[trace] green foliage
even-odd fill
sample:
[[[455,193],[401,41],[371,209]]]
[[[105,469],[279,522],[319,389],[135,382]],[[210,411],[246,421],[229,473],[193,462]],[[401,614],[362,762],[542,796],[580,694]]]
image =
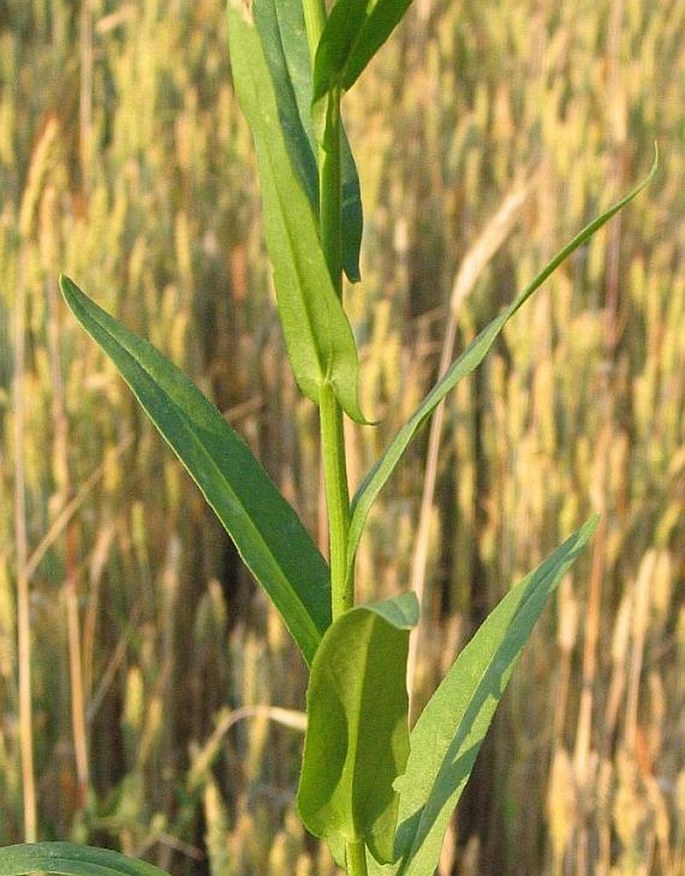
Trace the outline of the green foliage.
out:
[[[348,550],[348,576],[353,573],[355,555],[367,516],[374,501],[418,430],[448,393],[466,376],[478,367],[509,320],[565,259],[590,238],[595,232],[633,199],[652,180],[658,165],[658,152],[655,152],[654,162],[648,176],[631,191],[581,230],[538,274],[516,299],[486,326],[449,368],[445,374],[436,384],[366,476],[353,499]]]
[[[425,876],[434,872],[437,867],[449,820],[470,775],[479,751],[517,660],[549,598],[595,531],[598,521],[596,516],[590,520],[522,581],[514,587],[490,614],[461,653],[421,714],[411,733],[411,751],[406,770],[397,783],[400,799],[399,821],[395,844],[396,863],[391,870],[383,871],[401,876]]]
[[[272,483],[247,446],[187,377],[148,343],[125,328],[95,304],[69,278],[61,277],[62,291],[73,313],[116,365],[143,408],[192,476],[238,548],[243,559],[278,608],[307,662],[311,662],[323,633],[330,623],[330,587],[326,563],[296,515]]]
[[[363,422],[357,396],[358,363],[356,346],[349,323],[333,287],[321,246],[316,220],[309,200],[292,166],[279,118],[278,103],[259,34],[254,21],[241,0],[229,0],[228,9],[230,50],[237,92],[255,137],[264,205],[264,229],[273,269],[280,314],[294,374],[303,393],[317,403],[323,383],[330,384],[345,411],[358,422]],[[288,80],[278,83],[284,90],[292,87]]]
[[[411,0],[338,0],[332,9],[320,40],[314,67],[314,101],[319,100],[332,88],[350,89],[369,62],[400,22],[410,5]]]
[[[162,870],[146,862],[133,859],[111,850],[85,847],[69,843],[49,843],[25,844],[6,847],[0,852],[0,876],[22,876],[40,871],[63,876],[166,876]]]
[[[334,615],[329,569],[300,520],[216,408],[170,360],[100,309],[65,277],[61,288],[72,311],[117,367],[160,432],[193,476],[249,567],[277,607],[311,669],[308,702],[309,721],[298,801],[304,822],[317,835],[324,836],[351,874],[389,873],[426,876],[435,870],[448,820],[470,774],[480,746],[520,652],[548,598],[596,527],[593,518],[502,600],[457,659],[409,735],[405,675],[409,627],[416,623],[416,600],[411,594]],[[336,215],[342,236],[340,269],[357,280],[362,219],[356,167],[340,121],[340,101],[402,17],[408,3],[337,1],[320,34],[312,71],[299,3],[229,0],[229,36],[235,86],[255,137],[262,190],[265,233],[289,357],[300,389],[316,405],[334,388],[331,421],[345,450],[340,407],[356,422],[363,422],[358,394],[359,355],[338,290],[341,279],[331,252],[326,209]],[[472,342],[419,405],[363,481],[351,506],[341,490],[337,507],[329,501],[328,514],[342,523],[331,548],[343,547],[346,579],[353,589],[355,559],[370,508],[421,427],[450,390],[479,365],[513,315],[560,264],[638,193],[654,174],[656,163],[646,181],[584,228]],[[67,873],[151,873],[160,871],[101,852],[57,845],[6,849],[0,856],[0,873],[19,873],[18,866]],[[345,483],[344,455],[325,471]],[[141,750],[160,728],[151,720],[140,742]],[[131,689],[142,690],[142,673],[136,668]],[[35,205],[29,200],[23,215],[29,227]],[[183,241],[183,222],[178,220],[176,234]],[[324,163],[334,172],[324,179]],[[140,693],[139,723],[144,712]]]
[[[318,149],[312,114],[312,72],[306,36],[303,11],[300,3],[278,3],[273,0],[255,0],[252,5],[252,14],[259,33],[265,58],[274,86],[282,130],[292,166],[309,198],[312,209],[318,216],[319,204],[319,175],[316,154]],[[359,259],[363,224],[360,188],[356,166],[346,134],[343,129],[342,156],[342,229],[343,267],[349,280],[354,283],[360,279]]]
[[[399,798],[392,784],[404,771],[409,751],[409,736],[407,720],[406,663],[410,629],[419,621],[419,606],[414,594],[406,594],[395,599],[354,608],[339,617],[326,633],[313,663],[307,697],[308,725],[298,797],[299,809],[306,827],[316,836],[324,837],[333,848],[364,842],[378,862],[392,861]]]

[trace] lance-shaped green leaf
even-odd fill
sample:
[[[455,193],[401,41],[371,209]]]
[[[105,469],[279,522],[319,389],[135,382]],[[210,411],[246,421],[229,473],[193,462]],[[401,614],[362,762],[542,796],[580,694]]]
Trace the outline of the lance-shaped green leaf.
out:
[[[324,633],[331,621],[329,569],[325,561],[295,512],[269,478],[247,446],[187,376],[146,341],[124,327],[92,301],[69,278],[61,277],[60,284],[64,297],[75,316],[113,362],[154,424],[189,472],[233,540],[244,562],[270,596],[309,665]]]
[[[314,69],[314,101],[320,100],[331,88],[338,87],[345,91],[351,87],[403,17],[412,0],[337,0],[326,22],[316,54]]]
[[[598,520],[596,514],[530,574],[510,591],[490,614],[461,653],[420,716],[411,733],[411,749],[405,773],[395,784],[401,796],[395,849],[396,863],[390,868],[376,868],[370,860],[369,876],[424,876],[435,871],[450,818],[469,777],[477,755],[518,658],[550,596],[585,546],[596,528]]]
[[[364,842],[378,861],[392,860],[398,800],[392,783],[404,770],[409,749],[406,680],[406,665],[409,631],[418,621],[418,601],[412,592],[394,599],[351,609],[336,620],[324,636],[312,666],[307,698],[308,724],[298,796],[298,805],[303,822],[314,835],[325,838],[333,848]]]
[[[277,98],[249,3],[238,0],[228,0],[229,42],[234,81],[239,99],[253,133],[259,168],[266,242],[273,268],[278,305],[290,361],[300,389],[311,401],[318,402],[319,390],[325,381],[332,386],[343,409],[354,421],[365,422],[358,403],[358,355],[351,328],[332,284],[319,239],[317,222],[308,197],[292,167],[280,120]]]
[[[41,872],[66,876],[169,876],[166,872],[149,863],[137,859],[129,858],[115,851],[88,847],[62,842],[14,845],[0,849],[0,876],[23,876],[34,873]]]
[[[311,118],[311,100],[312,96],[311,65],[301,3],[278,3],[274,0],[253,0],[252,13],[272,81],[284,141],[293,166],[315,212],[318,211],[318,175],[316,153],[316,145]]]
[[[304,22],[302,3],[281,3],[274,0],[254,0],[252,10],[276,96],[281,126],[291,163],[310,202],[314,214],[318,216],[318,189],[317,146],[312,115],[312,85],[311,64]],[[343,268],[350,282],[358,282],[360,278],[359,259],[363,225],[363,218],[360,187],[357,169],[344,128],[342,138],[342,226]]]
[[[400,430],[382,456],[368,473],[353,499],[349,538],[347,570],[348,576],[352,573],[355,555],[367,516],[376,497],[390,476],[413,437],[439,404],[458,382],[477,368],[485,357],[498,335],[510,319],[568,256],[584,243],[602,226],[633,199],[651,180],[658,167],[658,152],[649,173],[645,179],[624,197],[583,228],[547,265],[512,303],[484,329],[479,334],[443,375],[408,421]]]

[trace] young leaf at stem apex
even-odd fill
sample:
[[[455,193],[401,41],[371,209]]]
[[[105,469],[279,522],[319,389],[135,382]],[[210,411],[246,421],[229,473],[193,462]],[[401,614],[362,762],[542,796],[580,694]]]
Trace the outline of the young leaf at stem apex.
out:
[[[317,222],[310,201],[292,164],[280,122],[278,103],[273,82],[265,57],[261,38],[253,16],[246,16],[242,0],[228,0],[229,43],[235,88],[255,139],[263,204],[263,219],[267,247],[273,268],[278,305],[290,361],[297,381],[303,394],[318,404],[321,387],[326,384],[332,388],[343,410],[356,422],[366,422],[359,406],[358,393],[359,364],[355,340],[348,320],[333,286],[321,245]]]

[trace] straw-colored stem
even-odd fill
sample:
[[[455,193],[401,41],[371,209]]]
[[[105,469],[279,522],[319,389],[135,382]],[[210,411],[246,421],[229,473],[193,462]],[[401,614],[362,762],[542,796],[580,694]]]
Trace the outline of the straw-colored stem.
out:
[[[80,161],[83,193],[87,198],[91,187],[91,168],[93,148],[93,65],[94,60],[93,39],[93,14],[91,0],[82,0],[80,22],[80,96],[79,111]]]
[[[26,522],[25,471],[24,461],[25,433],[25,410],[23,385],[25,365],[25,293],[23,267],[20,263],[15,307],[14,384],[14,470],[15,537],[17,564],[17,611],[19,723],[24,816],[24,841],[30,843],[37,840],[37,814],[33,747],[30,609],[29,577],[27,573],[28,551]]]
[[[73,520],[66,524],[65,576],[64,593],[66,612],[71,700],[72,727],[77,776],[79,806],[85,805],[89,776],[88,742],[85,715],[85,696],[83,678],[83,658],[77,587],[77,565],[75,553],[76,536]],[[54,428],[54,469],[58,474],[63,506],[66,506],[71,487],[68,454],[68,425],[65,405],[63,381],[60,363],[60,346],[57,289],[56,281],[52,279],[47,282],[47,296],[49,312],[48,337],[52,391],[52,409]]]

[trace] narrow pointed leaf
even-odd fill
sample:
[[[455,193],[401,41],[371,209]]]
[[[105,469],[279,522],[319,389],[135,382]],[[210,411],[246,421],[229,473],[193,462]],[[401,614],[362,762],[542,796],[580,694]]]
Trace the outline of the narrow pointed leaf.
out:
[[[233,540],[243,560],[272,599],[307,662],[311,663],[322,634],[330,623],[330,584],[327,564],[296,514],[261,467],[250,450],[215,407],[205,398],[188,377],[147,342],[124,327],[92,301],[69,278],[61,277],[60,284],[64,297],[75,316],[113,362],[154,424],[189,472]]]
[[[550,596],[586,544],[596,528],[598,519],[595,515],[529,575],[509,592],[490,614],[464,649],[423,711],[411,733],[411,750],[404,775],[395,783],[401,798],[395,850],[398,859],[392,868],[377,870],[371,864],[369,876],[378,876],[382,873],[395,876],[424,876],[435,871],[450,818],[472,770],[477,755],[518,658]]]
[[[364,479],[353,500],[347,563],[348,575],[352,572],[356,552],[367,516],[376,497],[394,470],[404,452],[418,430],[457,383],[480,365],[497,337],[508,321],[566,258],[585,242],[602,226],[633,199],[653,179],[658,163],[658,153],[647,177],[624,197],[583,228],[547,265],[512,303],[484,329],[480,333],[450,367],[429,393]]]
[[[318,235],[318,224],[308,196],[292,166],[288,149],[281,125],[277,98],[251,8],[241,0],[228,0],[229,42],[234,81],[241,105],[252,130],[256,147],[263,204],[263,218],[267,247],[273,268],[278,305],[290,361],[298,384],[305,395],[316,403],[321,386],[326,382],[332,386],[341,405],[348,415],[358,422],[365,422],[358,403],[358,355],[351,328],[332,284]]]
[[[306,193],[314,212],[318,212],[318,174],[316,154],[316,145],[311,118],[311,103],[312,91],[310,58],[301,3],[278,3],[274,0],[253,0],[252,12],[273,86],[278,109],[278,114],[285,143],[291,162]]]
[[[412,0],[337,0],[327,20],[317,51],[314,69],[314,101],[318,100],[335,86],[348,91],[376,53],[402,19]]]
[[[410,628],[418,622],[418,601],[412,592],[395,599],[351,609],[335,621],[324,636],[312,666],[307,698],[308,724],[297,804],[303,821],[312,834],[327,839],[339,858],[344,844],[363,840],[377,860],[390,861],[393,854],[398,798],[392,784],[404,770],[409,749],[406,680],[406,663]]]
[[[32,873],[43,872],[65,876],[169,876],[166,872],[149,863],[137,859],[129,858],[115,851],[81,846],[62,842],[23,844],[10,846],[0,849],[0,876],[24,876]]]
[[[292,165],[309,200],[314,214],[318,216],[318,189],[317,146],[312,115],[312,79],[310,58],[301,3],[280,3],[275,0],[254,0],[252,8],[255,22],[274,87],[282,130]],[[361,195],[358,174],[347,136],[343,130],[342,155],[342,206],[343,268],[350,282],[358,282],[360,278],[359,259],[363,225]]]

